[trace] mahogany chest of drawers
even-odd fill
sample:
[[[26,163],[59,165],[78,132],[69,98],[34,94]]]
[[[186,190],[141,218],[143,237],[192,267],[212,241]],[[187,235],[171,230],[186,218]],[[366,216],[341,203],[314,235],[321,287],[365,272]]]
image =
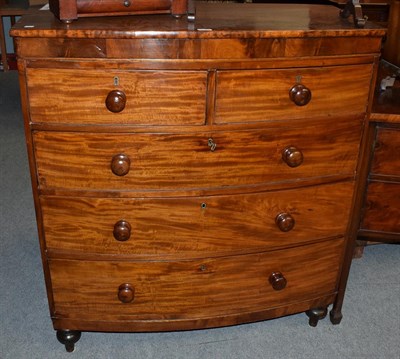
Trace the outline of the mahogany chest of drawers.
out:
[[[341,309],[359,217],[359,176],[373,84],[383,30],[371,28],[355,29],[350,21],[340,19],[336,8],[305,5],[296,6],[229,4],[199,4],[195,26],[166,15],[139,16],[80,20],[70,25],[60,23],[48,12],[26,17],[11,30],[17,45],[27,141],[43,263],[51,315],[59,339],[71,352],[82,331],[158,331],[203,328],[263,320],[305,311],[312,326],[326,315],[327,307],[332,304],[331,321],[336,324],[342,319]]]

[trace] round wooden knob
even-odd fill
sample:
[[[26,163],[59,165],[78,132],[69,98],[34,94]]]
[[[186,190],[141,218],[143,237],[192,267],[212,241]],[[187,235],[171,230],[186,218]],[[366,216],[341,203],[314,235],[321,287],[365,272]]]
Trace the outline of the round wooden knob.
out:
[[[293,229],[295,224],[295,220],[294,219],[290,214],[286,213],[281,213],[277,215],[275,220],[276,224],[278,227],[282,232],[287,232]]]
[[[296,84],[290,89],[289,94],[290,99],[298,106],[303,106],[309,103],[311,99],[311,91],[305,86],[301,84]]]
[[[270,274],[269,281],[271,285],[272,285],[273,289],[279,291],[279,290],[283,290],[286,287],[287,281],[286,279],[281,272],[274,272]]]
[[[119,90],[114,90],[109,92],[105,101],[107,109],[111,112],[116,113],[120,112],[125,109],[126,101],[126,96],[124,92]]]
[[[113,233],[115,239],[119,241],[126,241],[130,238],[131,232],[131,226],[128,221],[121,220],[116,223],[115,222]]]
[[[111,161],[111,169],[114,174],[118,176],[124,176],[129,173],[131,163],[130,159],[127,155],[123,154],[118,154],[114,156],[113,157]]]
[[[285,163],[290,167],[297,167],[303,163],[303,155],[301,151],[297,148],[293,146],[288,146],[290,147],[285,148],[282,153],[282,158]]]
[[[133,301],[134,299],[134,292],[135,292],[134,288],[131,284],[127,283],[124,283],[120,285],[118,289],[118,299],[123,303],[129,303]]]

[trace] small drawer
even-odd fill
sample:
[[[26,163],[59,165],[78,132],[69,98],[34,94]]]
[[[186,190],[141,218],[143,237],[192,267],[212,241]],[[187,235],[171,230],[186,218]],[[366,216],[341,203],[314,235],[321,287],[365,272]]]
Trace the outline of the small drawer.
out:
[[[369,230],[373,231],[391,233],[400,233],[400,183],[393,183],[371,182],[368,186],[364,217],[362,222],[361,229]]]
[[[366,109],[372,73],[372,65],[363,65],[307,68],[268,70],[218,71],[217,75],[216,92],[215,123],[225,123],[269,121],[294,119],[355,113],[364,113]]]
[[[329,176],[353,176],[356,167],[361,133],[361,120],[344,118],[335,120],[335,126],[327,126],[322,122],[299,128],[289,128],[279,131],[274,128],[246,131],[176,134],[129,134],[56,132],[46,131],[34,132],[34,144],[40,189],[97,190],[151,191],[166,190],[187,190],[222,187],[255,185]]]
[[[81,70],[28,68],[27,73],[27,80],[29,95],[31,123],[97,124],[166,125],[201,125],[205,124],[206,102],[206,93],[207,71],[151,71]]]
[[[214,318],[218,316],[263,311],[296,302],[317,299],[335,292],[343,249],[343,239],[338,239],[292,249],[239,256],[177,261],[121,261],[82,261],[63,259],[49,259],[50,275],[54,301],[54,317],[72,319],[109,321],[139,321],[168,322],[173,326],[173,322],[182,320]]]
[[[103,0],[99,1],[85,0],[49,0],[50,9],[59,19],[68,23],[80,17],[108,16],[125,15],[159,14],[168,13],[179,17],[187,13],[187,2],[183,0]]]
[[[372,175],[382,175],[398,177],[400,178],[400,129],[378,127],[377,132],[371,171],[370,171]]]
[[[178,257],[217,256],[245,252],[283,248],[323,239],[341,237],[345,234],[353,193],[353,182],[348,182],[282,191],[251,194],[204,197],[144,199],[71,198],[51,196],[40,197],[47,249],[79,254],[88,253],[111,255],[120,254],[146,258],[151,257]]]
[[[120,13],[139,13],[137,14],[146,13],[156,13],[165,11],[171,9],[171,3],[177,0],[150,0],[152,1],[144,0],[103,0],[94,2],[89,0],[75,0],[79,16],[98,15],[96,16],[107,15],[114,15]],[[65,0],[59,0],[62,3],[67,1]]]

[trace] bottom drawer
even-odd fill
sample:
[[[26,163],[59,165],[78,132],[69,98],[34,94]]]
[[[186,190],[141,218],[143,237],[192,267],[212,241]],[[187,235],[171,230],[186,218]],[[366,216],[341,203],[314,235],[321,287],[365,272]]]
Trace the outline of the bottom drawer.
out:
[[[195,319],[210,319],[223,316],[244,313],[255,313],[295,303],[319,298],[335,293],[344,242],[342,238],[314,244],[277,251],[209,259],[180,261],[155,261],[151,262],[131,261],[84,261],[61,259],[49,259],[54,303],[53,319],[58,320],[64,318],[68,320],[114,322],[152,321],[155,325],[162,322],[187,321]],[[275,273],[275,282],[270,276]]]
[[[368,185],[367,198],[365,208],[365,212],[361,228],[362,229],[373,231],[391,233],[400,233],[400,183],[390,183],[372,182]]]

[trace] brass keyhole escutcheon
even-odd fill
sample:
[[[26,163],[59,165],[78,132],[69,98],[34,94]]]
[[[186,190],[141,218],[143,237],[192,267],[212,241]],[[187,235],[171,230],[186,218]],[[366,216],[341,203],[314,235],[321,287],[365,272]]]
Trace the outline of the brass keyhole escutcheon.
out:
[[[208,141],[208,145],[210,149],[211,152],[214,152],[217,146],[218,145],[214,142],[213,138],[209,138]]]

